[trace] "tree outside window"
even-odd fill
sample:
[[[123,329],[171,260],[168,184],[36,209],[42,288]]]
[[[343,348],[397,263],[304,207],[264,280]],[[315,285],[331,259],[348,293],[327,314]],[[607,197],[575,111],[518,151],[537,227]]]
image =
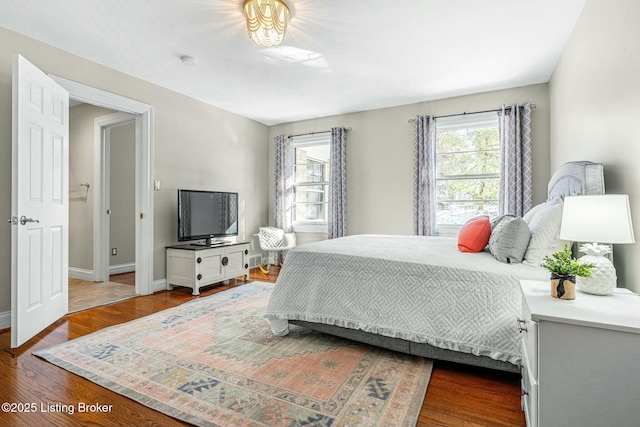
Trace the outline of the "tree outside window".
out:
[[[497,113],[484,113],[438,119],[436,123],[436,226],[456,226],[464,224],[468,219],[482,214],[493,216],[498,214],[499,175],[500,167],[500,152]]]

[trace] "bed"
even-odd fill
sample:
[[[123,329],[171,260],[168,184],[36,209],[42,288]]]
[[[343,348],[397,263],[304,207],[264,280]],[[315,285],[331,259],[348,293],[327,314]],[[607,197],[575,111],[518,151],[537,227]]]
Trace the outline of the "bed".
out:
[[[520,279],[548,280],[549,274],[538,262],[543,255],[558,249],[563,243],[558,238],[562,201],[565,195],[604,194],[602,165],[584,161],[566,163],[553,176],[548,185],[549,200],[528,212],[531,237],[527,251],[531,250],[532,256],[521,263],[501,263],[490,252],[466,253],[458,251],[457,238],[414,236],[357,235],[301,245],[289,251],[271,296],[265,315],[275,335],[286,335],[291,324],[406,353],[432,358],[515,372],[519,370],[520,356],[519,335],[515,322],[521,311]],[[539,246],[543,233],[545,238],[543,251]],[[545,216],[540,212],[555,212]]]

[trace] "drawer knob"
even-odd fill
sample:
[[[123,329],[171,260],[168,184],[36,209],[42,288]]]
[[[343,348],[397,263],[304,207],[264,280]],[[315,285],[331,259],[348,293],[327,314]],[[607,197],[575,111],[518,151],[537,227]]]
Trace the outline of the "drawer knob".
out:
[[[248,250],[245,250],[244,253],[246,255],[248,255]]]
[[[200,257],[197,258],[197,263],[201,263],[202,262],[202,258]]]
[[[520,333],[525,332],[529,331],[528,330],[526,326],[526,321],[522,319],[517,319],[517,326]]]
[[[198,274],[197,276],[197,280],[201,280],[202,278],[202,274]]]
[[[223,266],[227,266],[228,264],[228,256],[227,258],[226,256],[222,258],[221,262]]]

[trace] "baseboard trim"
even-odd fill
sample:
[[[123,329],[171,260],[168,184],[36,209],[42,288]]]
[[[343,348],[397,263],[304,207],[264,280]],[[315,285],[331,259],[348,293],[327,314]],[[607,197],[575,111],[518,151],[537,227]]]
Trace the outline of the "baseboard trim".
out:
[[[95,276],[94,275],[94,271],[71,267],[69,267],[68,273],[69,277],[88,281],[93,281]]]
[[[113,265],[109,267],[109,273],[110,275],[127,273],[136,271],[136,264],[134,263],[127,263],[125,264]]]
[[[73,278],[90,281],[93,281],[95,276],[93,270],[89,270],[72,267],[69,267],[68,275]],[[132,272],[136,271],[136,263],[128,263],[126,264],[122,264],[111,266],[109,268],[109,275],[119,274]]]
[[[6,329],[11,327],[11,311],[8,311],[0,313],[0,329]]]
[[[160,291],[165,291],[166,289],[166,279],[159,279],[161,280],[157,280],[153,281],[152,286],[152,293]]]

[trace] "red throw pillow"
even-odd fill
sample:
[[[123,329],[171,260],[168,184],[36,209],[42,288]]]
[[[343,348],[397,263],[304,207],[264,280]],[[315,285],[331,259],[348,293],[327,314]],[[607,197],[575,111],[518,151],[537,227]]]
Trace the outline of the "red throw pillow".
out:
[[[459,231],[458,240],[458,247],[461,252],[480,252],[485,248],[489,241],[491,233],[491,224],[488,216],[480,216],[471,219],[465,223]]]

